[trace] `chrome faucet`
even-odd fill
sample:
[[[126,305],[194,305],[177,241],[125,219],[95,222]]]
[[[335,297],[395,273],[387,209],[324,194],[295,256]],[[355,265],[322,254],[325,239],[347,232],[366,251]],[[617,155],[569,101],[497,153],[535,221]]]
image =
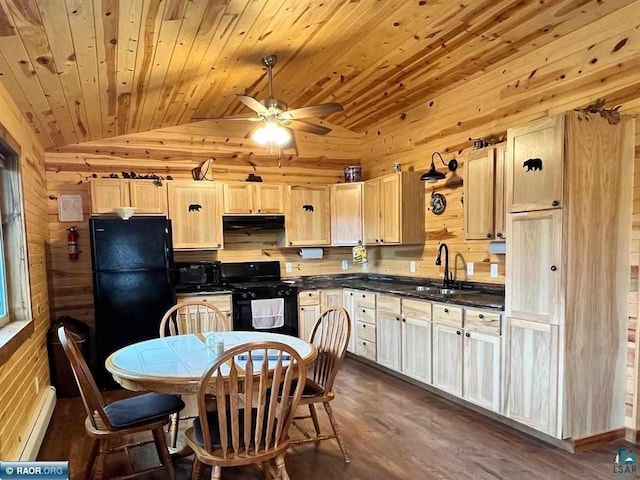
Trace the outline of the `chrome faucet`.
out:
[[[449,268],[449,253],[448,246],[444,242],[439,245],[437,259],[436,257],[435,264],[436,266],[440,266],[442,263],[441,257],[443,248],[445,252],[445,264],[444,269],[443,288],[449,288],[452,280],[450,275]]]

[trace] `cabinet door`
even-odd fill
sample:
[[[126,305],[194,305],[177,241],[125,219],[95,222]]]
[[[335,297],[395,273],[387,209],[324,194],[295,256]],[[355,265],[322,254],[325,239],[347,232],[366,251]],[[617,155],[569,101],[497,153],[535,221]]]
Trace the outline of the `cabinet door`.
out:
[[[559,436],[557,421],[558,346],[558,326],[551,325],[507,317],[504,341],[505,345],[505,360],[504,364],[505,376],[505,413],[507,417],[553,436]]]
[[[432,347],[431,343],[432,335],[432,326],[431,322],[420,319],[409,317],[403,317],[402,322],[402,346],[401,350],[402,358],[402,372],[406,375],[425,383],[431,384],[431,369]]]
[[[564,116],[557,116],[538,121],[523,127],[507,130],[507,149],[508,191],[509,211],[514,212],[538,210],[562,207],[563,178]]]
[[[342,289],[333,289],[329,290],[320,290],[320,305],[321,311],[333,306],[343,306],[343,293]]]
[[[364,182],[363,191],[363,231],[364,241],[366,245],[374,245],[379,244],[380,239],[379,234],[380,218],[381,214],[380,209],[380,179]]]
[[[361,244],[363,239],[362,198],[362,183],[346,183],[331,185],[331,219],[332,245],[356,245]]]
[[[172,223],[174,249],[215,249],[222,248],[222,197],[219,186],[210,182],[190,182],[180,183],[168,182],[168,197],[169,213]]]
[[[401,209],[400,207],[401,195],[400,183],[402,176],[399,174],[385,176],[380,179],[380,198],[379,202],[380,214],[380,223],[379,232],[381,244],[399,244],[401,241],[401,219],[400,215]]]
[[[355,303],[355,294],[353,290],[346,290],[346,288],[343,292],[343,306],[349,315],[351,328],[350,329],[350,337],[347,349],[348,352],[355,353],[356,342],[356,338]]]
[[[242,184],[223,184],[224,200],[224,214],[249,214],[254,213],[253,190],[253,185],[248,183]]]
[[[495,150],[495,179],[494,228],[495,238],[498,240],[506,240],[506,230],[505,217],[506,213],[505,184],[506,168],[505,164],[506,156],[506,145],[498,145]]]
[[[328,186],[288,186],[288,192],[287,213],[285,217],[287,246],[321,246],[330,244],[330,195]]]
[[[91,214],[103,214],[114,213],[114,209],[118,207],[130,206],[129,189],[127,181],[116,179],[94,179],[90,181]]]
[[[465,239],[470,240],[491,239],[494,235],[494,189],[495,167],[495,149],[487,148],[472,153],[467,157],[465,165],[464,195]]]
[[[256,184],[254,187],[254,203],[255,213],[262,214],[284,214],[284,204],[283,185],[272,185]]]
[[[385,312],[377,312],[376,317],[376,336],[377,362],[386,367],[399,372],[401,371],[401,325],[399,313],[398,315]]]
[[[299,306],[299,337],[305,341],[309,341],[315,324],[320,314],[320,305],[310,305],[306,306]]]
[[[153,181],[147,180],[130,180],[129,185],[131,206],[135,208],[135,214],[150,214],[167,215],[167,188],[164,182],[160,185],[156,185]]]
[[[508,274],[506,285],[506,312],[508,316],[537,321],[556,324],[560,322],[558,308],[561,270],[562,234],[562,210],[548,210],[545,211],[509,214],[508,223],[509,247],[506,255],[506,270]]]
[[[463,344],[462,330],[448,326],[433,323],[433,385],[438,388],[454,395],[458,396],[462,396]]]
[[[501,375],[501,337],[497,335],[484,334],[473,331],[466,331],[464,341],[464,364],[463,377],[464,381],[463,398],[483,407],[499,413],[501,401],[500,393]]]

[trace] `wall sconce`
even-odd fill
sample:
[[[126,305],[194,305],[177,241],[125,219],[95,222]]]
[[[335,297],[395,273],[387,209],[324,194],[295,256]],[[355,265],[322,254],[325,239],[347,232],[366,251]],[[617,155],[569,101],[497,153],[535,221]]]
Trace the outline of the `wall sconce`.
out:
[[[458,162],[455,158],[446,163],[445,162],[442,156],[439,152],[433,152],[431,160],[431,165],[429,171],[423,174],[420,178],[421,181],[425,181],[431,183],[435,183],[438,181],[446,178],[446,174],[443,173],[436,170],[434,159],[436,155],[440,158],[442,164],[448,167],[449,171],[455,172],[458,166]]]

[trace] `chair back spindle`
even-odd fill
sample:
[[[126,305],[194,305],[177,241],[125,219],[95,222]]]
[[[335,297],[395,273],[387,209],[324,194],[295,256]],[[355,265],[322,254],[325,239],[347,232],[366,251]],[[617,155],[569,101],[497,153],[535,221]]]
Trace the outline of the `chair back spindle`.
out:
[[[225,314],[214,305],[208,302],[202,301],[191,301],[178,303],[166,312],[161,321],[159,333],[160,337],[179,335],[186,334],[227,331],[231,330],[230,322]]]
[[[347,311],[341,307],[336,306],[329,308],[322,312],[315,324],[309,341],[317,347],[318,355],[314,364],[313,373],[313,381],[324,388],[326,392],[330,392],[345,355],[351,332],[351,323]]]

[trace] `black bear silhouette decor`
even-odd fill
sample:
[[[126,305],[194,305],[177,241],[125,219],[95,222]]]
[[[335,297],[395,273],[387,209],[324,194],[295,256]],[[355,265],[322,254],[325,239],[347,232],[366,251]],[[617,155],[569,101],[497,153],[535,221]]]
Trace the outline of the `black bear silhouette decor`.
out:
[[[524,168],[528,169],[525,171],[539,171],[543,170],[543,163],[541,158],[530,158],[523,163],[523,168]]]
[[[314,212],[314,208],[313,205],[303,205],[303,208],[305,212]]]
[[[188,211],[191,212],[195,211],[199,212],[201,210],[202,206],[203,205],[197,204],[190,204],[188,208]]]

